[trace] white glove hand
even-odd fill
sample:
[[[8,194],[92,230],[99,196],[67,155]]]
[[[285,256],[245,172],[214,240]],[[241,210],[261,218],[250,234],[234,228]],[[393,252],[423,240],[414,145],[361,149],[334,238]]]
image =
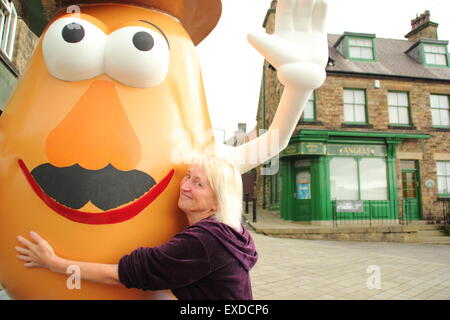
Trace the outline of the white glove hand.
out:
[[[328,61],[328,45],[325,27],[328,5],[327,0],[279,0],[276,11],[275,34],[259,33],[251,33],[247,36],[249,41],[278,71],[278,77],[281,83],[286,86],[307,89],[316,89],[322,85],[326,77],[325,68]]]

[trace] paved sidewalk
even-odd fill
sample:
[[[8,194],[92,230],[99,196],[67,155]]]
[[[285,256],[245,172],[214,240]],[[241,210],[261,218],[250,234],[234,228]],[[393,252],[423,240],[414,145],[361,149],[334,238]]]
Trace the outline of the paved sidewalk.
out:
[[[249,213],[244,215],[244,219],[248,224],[252,228],[258,233],[277,237],[301,239],[312,240],[337,240],[366,242],[364,241],[379,242],[424,243],[433,244],[450,245],[450,236],[446,236],[443,232],[444,225],[427,225],[425,221],[410,221],[407,223],[402,223],[392,220],[381,220],[339,221],[335,224],[330,221],[323,225],[313,225],[303,222],[281,220],[279,212],[273,211],[265,210],[258,206],[257,209],[257,221],[253,223],[253,212],[250,204]]]
[[[312,299],[329,300],[370,300],[374,299],[413,300],[433,299],[440,300],[450,300],[450,251],[448,246],[419,244],[333,241],[289,239],[270,237],[252,232],[259,255],[259,261],[251,271],[254,299],[308,300]],[[375,269],[379,270],[381,289],[368,289],[367,283],[369,278],[373,279]],[[369,281],[373,287],[377,282]],[[367,271],[370,265],[374,269]]]

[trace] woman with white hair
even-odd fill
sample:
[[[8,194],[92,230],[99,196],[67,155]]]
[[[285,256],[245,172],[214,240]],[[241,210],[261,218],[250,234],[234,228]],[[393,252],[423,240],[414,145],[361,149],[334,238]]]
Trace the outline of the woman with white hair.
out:
[[[149,248],[142,247],[121,258],[118,264],[106,264],[72,261],[58,257],[51,246],[35,232],[30,233],[36,244],[20,236],[17,239],[27,248],[15,247],[20,254],[16,257],[26,262],[25,267],[46,268],[54,272],[66,273],[68,267],[74,265],[79,266],[82,279],[108,284],[121,284],[129,288],[136,288],[144,290],[157,290],[170,289],[176,298],[184,300],[213,299],[234,299],[247,300],[253,298],[252,293],[249,272],[257,260],[257,254],[251,235],[241,224],[242,206],[242,179],[236,167],[223,159],[211,156],[199,156],[194,159],[180,185],[180,192],[178,206],[187,216],[189,227],[174,236],[172,240],[162,246]]]

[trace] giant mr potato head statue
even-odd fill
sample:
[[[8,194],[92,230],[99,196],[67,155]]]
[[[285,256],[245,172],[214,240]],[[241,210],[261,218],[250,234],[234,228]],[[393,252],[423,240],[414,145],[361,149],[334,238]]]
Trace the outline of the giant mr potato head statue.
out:
[[[278,76],[285,88],[278,110],[268,131],[256,139],[237,147],[216,144],[211,133],[211,125],[195,45],[201,42],[216,25],[221,13],[221,0],[81,0],[56,2],[59,9],[46,28],[25,72],[0,119],[0,281],[13,299],[154,299],[170,297],[170,291],[154,292],[82,282],[80,289],[69,290],[66,276],[41,269],[26,269],[15,256],[16,236],[35,230],[51,243],[60,256],[78,260],[112,264],[138,247],[161,245],[186,226],[185,217],[177,207],[180,181],[185,173],[188,157],[194,153],[213,152],[235,163],[243,173],[274,157],[285,148],[312,91],[323,83],[328,56],[327,37],[324,28],[327,10],[326,0],[278,0],[275,34],[255,33],[249,35],[249,41],[278,71]],[[73,10],[72,5],[78,5],[80,10]]]

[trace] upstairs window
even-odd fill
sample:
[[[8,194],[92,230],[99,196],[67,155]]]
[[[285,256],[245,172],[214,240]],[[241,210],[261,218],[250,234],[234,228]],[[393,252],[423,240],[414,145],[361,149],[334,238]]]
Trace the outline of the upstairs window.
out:
[[[372,62],[376,60],[376,34],[361,33],[345,32],[336,42],[333,46],[343,57],[352,61]]]
[[[302,120],[306,122],[310,121],[314,121],[316,120],[315,103],[315,91],[313,91],[313,92],[308,100],[303,113],[303,118]]]
[[[437,127],[446,128],[450,127],[450,111],[449,102],[450,96],[444,95],[430,94],[430,103],[432,115],[432,121],[433,127]]]
[[[13,51],[14,47],[14,42],[18,16],[13,3],[8,0],[0,0],[0,51],[10,60],[12,60]]]
[[[344,122],[352,124],[367,124],[366,109],[366,97],[365,90],[361,89],[344,89]]]
[[[349,55],[347,56],[351,59],[360,60],[374,60],[374,43],[373,39],[367,38],[348,38],[348,51]]]
[[[446,66],[448,65],[447,56],[447,50],[446,46],[433,44],[423,44],[423,48],[425,61],[425,64],[432,66]]]
[[[403,126],[410,125],[409,104],[409,98],[407,92],[388,92],[389,120],[390,124]]]

